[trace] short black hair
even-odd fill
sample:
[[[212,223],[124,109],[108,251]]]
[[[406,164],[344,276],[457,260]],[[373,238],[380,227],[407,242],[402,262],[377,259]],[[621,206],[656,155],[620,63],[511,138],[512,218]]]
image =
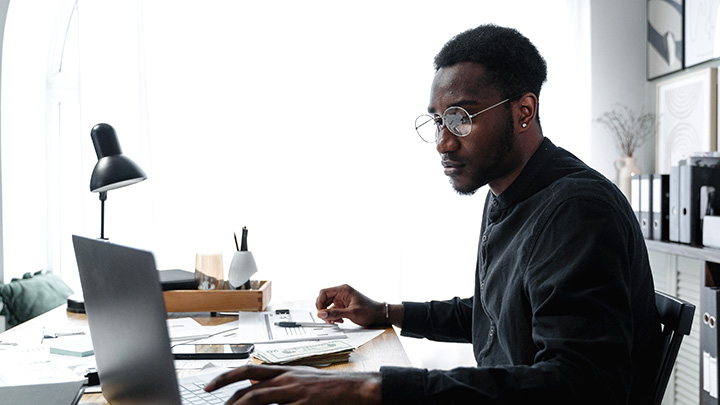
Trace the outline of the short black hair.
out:
[[[547,66],[545,61],[531,41],[516,30],[491,24],[487,24],[462,32],[448,41],[436,56],[434,60],[434,66],[436,70],[463,62],[474,62],[482,65],[485,69],[485,74],[482,79],[485,85],[493,87],[500,92],[503,97],[512,97],[516,95],[532,92],[539,98],[541,88],[547,77]]]

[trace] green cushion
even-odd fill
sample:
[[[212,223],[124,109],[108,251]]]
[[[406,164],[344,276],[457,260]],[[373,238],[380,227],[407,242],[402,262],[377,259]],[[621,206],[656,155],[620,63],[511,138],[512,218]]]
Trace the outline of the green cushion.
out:
[[[40,271],[32,275],[26,272],[21,279],[13,279],[7,284],[0,284],[0,298],[4,304],[0,314],[5,316],[9,327],[14,326],[57,307],[65,303],[68,297],[73,294],[72,289],[54,274]]]

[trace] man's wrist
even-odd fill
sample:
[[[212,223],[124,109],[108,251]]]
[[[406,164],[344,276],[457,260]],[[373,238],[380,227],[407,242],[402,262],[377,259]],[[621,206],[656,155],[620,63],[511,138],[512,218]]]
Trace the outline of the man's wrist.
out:
[[[382,310],[383,314],[384,324],[389,325],[387,326],[394,325],[400,328],[402,325],[403,314],[404,312],[402,304],[389,304],[384,301]]]
[[[363,403],[368,404],[382,404],[382,377],[381,373],[377,372],[367,373],[361,392],[364,397]]]

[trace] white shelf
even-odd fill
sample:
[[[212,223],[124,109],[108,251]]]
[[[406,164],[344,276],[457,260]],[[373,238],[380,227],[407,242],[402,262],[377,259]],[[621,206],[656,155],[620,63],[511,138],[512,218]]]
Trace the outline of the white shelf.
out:
[[[720,249],[705,247],[698,247],[674,242],[651,240],[646,240],[646,247],[650,250],[681,256],[687,257],[710,262],[720,263]]]

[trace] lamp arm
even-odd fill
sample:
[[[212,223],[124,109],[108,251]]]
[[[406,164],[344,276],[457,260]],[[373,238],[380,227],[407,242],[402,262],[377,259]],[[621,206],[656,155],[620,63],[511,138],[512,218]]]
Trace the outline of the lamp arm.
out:
[[[104,219],[105,207],[104,205],[107,198],[107,191],[103,191],[99,193],[99,198],[101,202],[101,232],[100,239],[105,239],[104,234]]]

